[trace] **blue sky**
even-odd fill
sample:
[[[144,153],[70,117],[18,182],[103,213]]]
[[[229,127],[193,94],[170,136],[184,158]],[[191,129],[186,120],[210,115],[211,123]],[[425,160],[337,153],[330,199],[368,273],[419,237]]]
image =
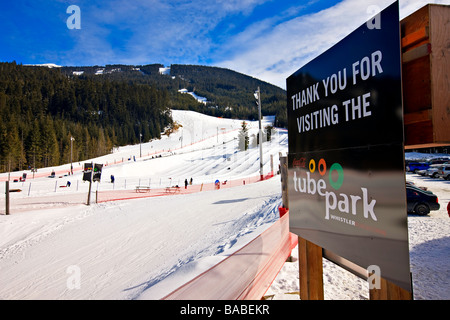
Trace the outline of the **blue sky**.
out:
[[[117,0],[107,1],[85,0],[56,0],[50,1],[32,0],[0,1],[0,61],[34,64],[52,63],[65,66],[120,64],[138,65],[160,63],[166,66],[173,64],[193,64],[225,67],[257,78],[285,88],[285,79],[303,65],[333,45],[375,14],[373,8],[385,9],[393,0],[375,0],[371,1],[351,0],[332,1],[324,0],[295,1],[291,0],[199,0],[195,1],[179,0]],[[449,4],[449,0],[399,0],[401,19],[428,3],[440,3]],[[81,29],[69,29],[66,22],[73,14],[65,12],[70,5],[77,5],[80,9]]]

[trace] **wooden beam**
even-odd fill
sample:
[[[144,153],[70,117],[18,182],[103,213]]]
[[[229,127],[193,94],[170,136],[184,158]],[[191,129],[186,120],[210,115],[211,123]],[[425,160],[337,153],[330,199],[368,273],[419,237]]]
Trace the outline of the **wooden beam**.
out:
[[[412,49],[402,54],[402,63],[407,63],[409,62],[428,55],[431,53],[431,45],[430,43],[426,43],[418,47]]]
[[[401,39],[401,44],[402,48],[407,48],[429,38],[429,27],[427,26],[416,31],[406,35]]]
[[[404,124],[407,125],[420,122],[428,121],[432,119],[432,112],[431,108],[426,110],[419,111],[417,112],[409,113],[405,113],[404,116]]]
[[[412,293],[390,282],[383,278],[381,278],[380,285],[380,289],[370,289],[369,292],[370,300],[413,300]]]
[[[440,142],[430,143],[421,144],[417,144],[405,145],[404,148],[406,150],[418,149],[425,148],[445,147],[450,147],[450,141],[444,141]]]
[[[298,237],[299,263],[300,296],[300,300],[324,300],[323,277],[322,254],[322,248],[307,240],[300,237]]]

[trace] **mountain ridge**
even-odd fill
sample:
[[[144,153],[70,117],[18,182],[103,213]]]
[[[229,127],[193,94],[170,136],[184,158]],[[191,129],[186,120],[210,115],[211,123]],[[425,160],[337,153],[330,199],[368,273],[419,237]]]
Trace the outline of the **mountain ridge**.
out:
[[[272,84],[230,69],[212,66],[173,64],[169,67],[156,63],[144,65],[134,65],[114,64],[102,66],[71,66],[61,67],[61,71],[67,75],[82,77],[101,76],[111,79],[133,81],[137,83],[153,85],[161,89],[168,90],[173,100],[170,108],[177,109],[188,109],[215,116],[220,116],[228,118],[239,118],[253,120],[257,118],[257,111],[253,94],[260,86],[262,105],[262,115],[276,115],[276,126],[285,127],[287,123],[287,118],[285,110],[286,100],[286,91]],[[179,91],[184,89],[204,98],[208,101],[205,105],[195,104],[194,100],[189,102],[178,95]]]
[[[170,65],[170,74],[161,74],[160,68],[165,68],[162,64],[140,65],[108,65],[104,66],[50,67],[55,64],[35,65],[24,65],[0,61],[0,171],[57,165],[68,161],[72,157],[75,162],[109,153],[114,147],[148,141],[159,137],[164,130],[172,124],[171,110],[193,110],[211,116],[255,121],[258,117],[258,110],[253,93],[261,87],[262,115],[275,115],[275,126],[286,127],[286,95],[283,89],[246,75],[225,68],[190,65]],[[181,93],[181,88],[207,100],[198,102],[193,96]]]

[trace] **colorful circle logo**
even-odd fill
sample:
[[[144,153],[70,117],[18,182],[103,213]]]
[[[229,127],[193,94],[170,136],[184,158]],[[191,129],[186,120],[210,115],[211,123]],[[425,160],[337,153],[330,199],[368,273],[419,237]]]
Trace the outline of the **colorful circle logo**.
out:
[[[344,171],[342,167],[339,163],[333,163],[330,168],[329,171],[329,181],[331,186],[336,190],[340,189],[343,183],[344,179]],[[316,167],[316,163],[314,159],[310,159],[308,167],[310,172],[313,173],[316,171],[316,168],[321,176],[325,175],[327,170],[327,166],[326,162],[324,158],[321,158],[318,163],[317,167]],[[333,172],[336,171],[337,173],[337,179],[333,179]]]
[[[342,186],[344,178],[344,172],[342,167],[339,163],[335,163],[330,167],[329,176],[329,181],[331,186],[336,190],[337,190]],[[338,177],[336,181],[333,180],[332,175],[333,171],[337,171],[338,175]]]

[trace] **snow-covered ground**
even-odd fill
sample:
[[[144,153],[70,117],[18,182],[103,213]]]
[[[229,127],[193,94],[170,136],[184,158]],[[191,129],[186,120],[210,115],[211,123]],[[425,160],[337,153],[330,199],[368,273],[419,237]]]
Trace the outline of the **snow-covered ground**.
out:
[[[95,193],[91,197],[91,205],[87,207],[88,183],[81,181],[83,163],[74,163],[74,176],[67,175],[70,165],[38,170],[35,176],[29,171],[26,182],[10,182],[10,189],[22,190],[11,194],[11,215],[4,215],[4,205],[0,210],[0,299],[159,299],[250,241],[277,220],[280,203],[280,181],[276,178],[253,184],[259,174],[259,148],[254,147],[244,152],[237,152],[240,121],[214,118],[187,111],[173,111],[174,120],[182,126],[178,131],[161,139],[139,145],[118,148],[113,154],[93,159],[93,163],[105,163],[100,184],[94,183],[92,191],[99,191],[100,201],[107,194],[109,198],[140,195],[146,198],[95,204]],[[278,167],[278,153],[287,151],[287,131],[279,130],[272,135],[273,141],[264,143],[264,171],[267,175],[271,169],[270,155],[274,155],[274,168]],[[180,194],[157,196],[158,190],[175,185],[181,186]],[[258,129],[258,122],[249,122],[251,142]],[[150,193],[136,193],[134,188],[139,185],[152,187]],[[220,190],[209,188],[217,179],[221,184]],[[193,177],[193,184],[184,189],[184,181]],[[23,172],[11,173],[12,180],[19,178]],[[79,274],[80,288],[76,288],[77,281],[71,282]],[[5,182],[1,182],[0,191],[4,195]],[[115,175],[115,184],[110,182],[110,175]],[[53,170],[57,178],[48,177]],[[0,179],[6,180],[7,174],[1,174]],[[71,181],[71,187],[66,187],[67,181]],[[194,188],[196,193],[187,193]]]
[[[208,103],[207,98],[196,95],[194,92],[188,92],[188,90],[186,89],[179,89],[178,92],[191,95],[191,96],[195,98],[198,102],[203,103],[206,105],[207,101]]]
[[[173,111],[174,120],[182,125],[178,131],[167,137],[138,145],[118,148],[115,153],[92,160],[104,164],[101,182],[93,184],[93,192],[98,191],[99,200],[136,196],[135,186],[151,186],[151,192],[140,199],[95,203],[95,194],[91,193],[91,206],[86,205],[88,183],[81,181],[82,163],[74,163],[74,176],[67,175],[71,164],[53,168],[39,169],[35,176],[29,172],[26,182],[10,182],[10,188],[21,191],[11,193],[11,214],[6,217],[4,205],[0,206],[0,299],[159,299],[249,242],[276,221],[281,200],[280,176],[261,182],[251,183],[250,177],[259,176],[259,148],[252,144],[258,130],[258,122],[249,122],[251,148],[244,152],[238,151],[238,135],[242,121],[215,118],[188,111]],[[427,187],[438,195],[441,209],[425,217],[409,216],[410,256],[415,299],[449,299],[450,219],[445,211],[450,198],[450,182],[408,174],[407,179]],[[343,299],[368,299],[368,284],[324,259],[325,298],[330,300]],[[265,296],[274,299],[298,299],[298,261],[286,263]],[[276,129],[271,142],[263,142],[264,175],[272,171],[271,158],[276,172],[279,164],[279,153],[286,155],[288,150],[286,130]],[[176,185],[181,187],[180,194],[157,196],[159,190]],[[0,174],[0,193],[4,194],[6,174]],[[221,190],[209,188],[217,180],[221,182]],[[184,189],[184,181],[191,178],[194,184]],[[11,179],[18,179],[23,172],[11,173]],[[57,178],[47,178],[53,169]],[[292,253],[295,261],[298,255],[295,248]],[[110,182],[110,175],[115,175],[115,183]],[[68,180],[72,186],[65,187]]]

